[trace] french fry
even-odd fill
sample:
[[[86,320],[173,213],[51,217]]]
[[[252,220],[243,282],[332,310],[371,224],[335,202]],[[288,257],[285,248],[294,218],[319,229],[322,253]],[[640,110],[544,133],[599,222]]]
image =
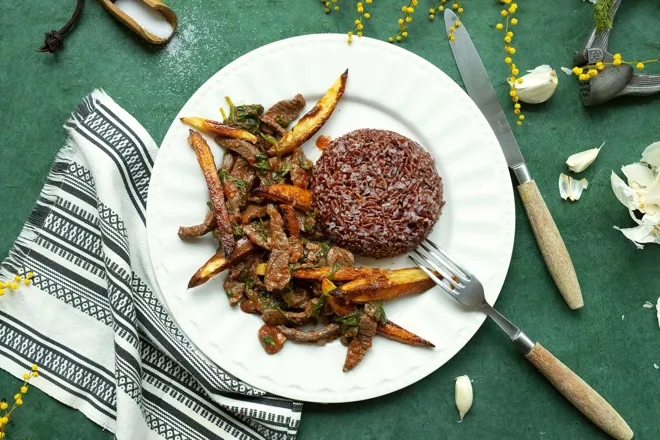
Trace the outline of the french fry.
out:
[[[219,122],[199,117],[184,117],[179,119],[185,123],[194,127],[200,130],[215,133],[225,137],[245,140],[253,144],[257,142],[257,137],[248,131],[226,125]]]
[[[259,248],[249,240],[244,238],[238,241],[235,251],[232,254],[228,260],[222,253],[217,253],[208,260],[192,277],[189,282],[188,287],[189,289],[205,283],[214,276],[229,268],[233,264],[245,258],[256,251]]]
[[[389,339],[406,344],[416,346],[436,347],[434,344],[403,328],[388,320],[385,325],[378,325],[377,334]]]
[[[336,281],[351,281],[363,278],[373,278],[381,275],[388,271],[387,269],[372,268],[364,267],[341,267],[334,273],[333,280]],[[331,273],[333,268],[329,266],[306,269],[297,269],[292,272],[293,277],[298,279],[321,280],[327,277]]]
[[[420,268],[408,268],[406,269],[392,270],[374,278],[361,278],[347,283],[334,290],[331,294],[333,297],[352,303],[364,303],[382,300],[388,300],[411,294],[420,293],[432,288],[435,284]]]
[[[283,184],[272,184],[274,185],[261,186],[253,190],[253,195],[282,203],[293,205],[296,208],[305,211],[312,211],[312,195],[311,191],[291,185]]]
[[[333,312],[338,316],[344,316],[349,314],[353,312],[356,308],[358,307],[352,304],[347,305],[341,304],[331,295],[331,292],[335,290],[336,286],[331,281],[323,277],[321,286],[322,288],[322,293],[326,296],[326,300]]]
[[[317,102],[313,108],[298,121],[294,127],[283,136],[281,140],[268,151],[268,155],[273,156],[282,156],[291,153],[314,135],[325,123],[331,115],[344,92],[348,73],[347,69],[335,82],[322,98]]]
[[[223,189],[218,174],[213,155],[207,143],[200,133],[190,130],[188,141],[194,150],[199,164],[205,178],[209,192],[218,230],[220,234],[220,239],[223,249],[225,255],[231,255],[235,246],[230,220],[225,205],[225,201]]]

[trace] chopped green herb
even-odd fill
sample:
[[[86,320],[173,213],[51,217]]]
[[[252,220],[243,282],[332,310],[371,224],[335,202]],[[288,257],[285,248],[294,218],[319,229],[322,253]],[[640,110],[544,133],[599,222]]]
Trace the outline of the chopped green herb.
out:
[[[345,316],[335,318],[335,322],[340,323],[344,327],[358,327],[363,311],[361,310],[357,310]]]
[[[249,267],[245,267],[240,273],[238,279],[240,282],[245,283],[250,279],[250,269]]]
[[[250,289],[254,286],[254,280],[252,278],[248,278],[245,283],[245,287],[246,291]]]
[[[374,316],[374,319],[381,325],[385,325],[387,322],[387,318],[383,305],[383,301],[378,301],[373,304],[377,306],[377,310]]]
[[[257,104],[253,104],[251,105],[240,105],[235,108],[235,119],[239,121],[244,121],[247,119],[254,118],[258,119],[263,112],[265,108],[261,105]]]
[[[277,172],[274,174],[273,179],[276,183],[280,181],[290,172],[292,165],[290,161],[286,160],[281,165]]]
[[[247,184],[247,182],[241,179],[234,176],[231,176],[228,172],[223,169],[218,169],[218,175],[221,181],[229,181],[234,183],[236,187],[239,191],[245,191]]]
[[[331,248],[331,245],[326,242],[322,242],[321,244],[320,242],[320,255],[322,258],[327,260],[327,257],[329,252]]]
[[[227,119],[227,116],[225,112],[224,108],[221,107],[220,110],[221,116],[222,114],[223,122]]]
[[[326,298],[328,298],[324,295],[320,296],[317,301],[314,305],[312,311],[312,315],[318,317],[323,309],[326,303]]]
[[[234,236],[241,237],[245,235],[245,233],[240,225],[232,225],[232,233]]]
[[[260,133],[261,138],[263,139],[270,144],[277,147],[278,146],[278,142],[277,139],[273,138],[273,137],[263,133]]]
[[[269,335],[266,335],[261,338],[262,343],[266,345],[275,345],[275,341],[273,337]]]
[[[285,128],[288,126],[288,122],[280,115],[276,115],[275,117],[275,121],[280,125]]]
[[[333,265],[331,270],[326,277],[329,279],[327,280],[333,281],[337,271],[344,265],[338,262],[335,262]]]
[[[271,168],[268,158],[269,157],[264,154],[258,154],[254,156],[255,158],[255,162],[251,165],[254,167],[260,170],[265,171],[269,171]]]
[[[313,164],[309,159],[305,157],[304,153],[300,152],[298,155],[298,162],[300,166],[303,170],[308,170],[312,168]]]
[[[230,120],[234,120],[235,118],[235,107],[230,97],[229,96],[225,96],[225,99],[229,106],[230,110],[229,118]]]

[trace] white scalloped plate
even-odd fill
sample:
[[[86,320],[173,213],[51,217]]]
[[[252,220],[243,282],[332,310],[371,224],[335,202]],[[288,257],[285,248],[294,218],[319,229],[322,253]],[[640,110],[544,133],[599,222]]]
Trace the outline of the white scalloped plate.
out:
[[[177,226],[197,223],[205,216],[208,192],[193,151],[186,142],[188,128],[178,120],[182,116],[202,116],[217,120],[224,95],[230,95],[235,101],[268,105],[301,92],[308,100],[308,110],[346,68],[350,68],[345,95],[327,124],[317,133],[337,137],[359,127],[389,129],[414,139],[433,154],[445,186],[446,206],[430,237],[467,264],[482,281],[491,304],[497,299],[506,276],[512,252],[515,221],[512,185],[501,149],[484,117],[463,90],[433,64],[397,46],[366,38],[356,39],[350,47],[343,36],[323,34],[297,37],[267,45],[237,59],[209,79],[185,104],[164,139],[154,168],[148,200],[148,232],[151,257],[164,300],[181,329],[206,356],[230,373],[256,387],[277,395],[308,401],[331,403],[363,400],[396,391],[418,381],[449,361],[472,337],[486,318],[483,314],[462,309],[459,304],[438,289],[385,304],[388,318],[436,344],[436,349],[412,347],[378,337],[362,363],[350,373],[341,372],[346,350],[337,340],[323,347],[288,343],[278,355],[266,355],[256,336],[261,318],[230,308],[222,287],[222,275],[189,292],[186,288],[190,276],[213,254],[216,246],[210,237],[186,243],[177,237]],[[411,266],[405,257],[377,262],[379,266],[394,267]],[[313,146],[316,136],[305,145],[305,151],[314,161],[321,153]],[[222,153],[208,135],[217,163]]]

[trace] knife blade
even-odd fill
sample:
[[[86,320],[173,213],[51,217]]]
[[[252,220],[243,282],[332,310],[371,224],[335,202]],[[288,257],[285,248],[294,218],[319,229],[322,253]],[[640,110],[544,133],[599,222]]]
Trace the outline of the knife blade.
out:
[[[463,22],[460,27],[456,28],[454,32],[455,40],[450,43],[450,47],[462,78],[467,92],[486,118],[497,137],[505,156],[508,166],[515,172],[526,165],[525,161],[502,108],[495,93],[488,75],[475,47],[468,34]],[[446,9],[444,14],[445,26],[447,30],[456,24],[457,17],[450,9]],[[521,170],[521,175],[515,174],[521,184],[531,179],[527,170]]]
[[[518,190],[525,208],[541,252],[552,277],[560,292],[571,309],[578,309],[584,305],[578,280],[570,256],[562,238],[537,186],[530,174],[517,142],[496,95],[486,70],[463,22],[459,27],[454,27],[458,18],[450,9],[446,9],[444,14],[445,26],[448,34],[453,26],[454,39],[449,44],[467,92],[485,117],[497,137],[508,165],[518,180]]]

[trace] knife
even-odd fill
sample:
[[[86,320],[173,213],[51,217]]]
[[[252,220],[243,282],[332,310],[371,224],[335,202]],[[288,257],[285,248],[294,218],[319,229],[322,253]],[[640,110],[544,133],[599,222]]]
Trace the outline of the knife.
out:
[[[563,240],[540,192],[527,167],[524,159],[478,53],[467,32],[463,23],[453,31],[455,39],[449,42],[454,58],[468,94],[480,109],[495,133],[502,149],[508,165],[518,181],[518,190],[545,262],[553,279],[565,301],[572,310],[583,307],[583,300],[578,280],[570,257]],[[445,25],[448,34],[451,27],[455,27],[457,17],[450,9],[446,9],[444,15]]]

